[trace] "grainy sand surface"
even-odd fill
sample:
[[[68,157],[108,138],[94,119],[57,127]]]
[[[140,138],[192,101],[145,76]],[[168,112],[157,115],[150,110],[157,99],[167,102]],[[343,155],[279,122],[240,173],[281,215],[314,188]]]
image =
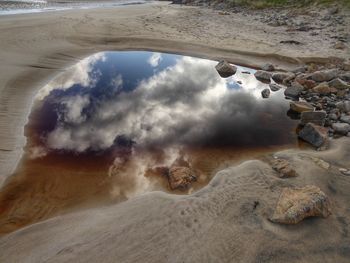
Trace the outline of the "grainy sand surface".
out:
[[[289,159],[301,175],[297,178],[286,180],[278,179],[268,165],[260,161],[249,161],[239,166],[219,172],[210,185],[195,194],[187,196],[173,196],[157,192],[140,196],[118,205],[98,208],[54,218],[28,227],[0,238],[0,262],[207,262],[348,262],[350,257],[349,218],[349,200],[350,178],[340,174],[337,168],[350,166],[349,159],[350,146],[348,138],[332,142],[332,149],[323,153],[294,151],[278,153]],[[239,14],[221,16],[217,11],[202,8],[173,6],[166,3],[156,3],[147,5],[122,7],[114,9],[94,9],[7,16],[0,18],[0,185],[13,173],[21,156],[25,142],[23,131],[35,93],[55,76],[82,58],[97,52],[107,50],[153,50],[193,55],[214,59],[226,59],[233,63],[258,67],[267,62],[278,64],[281,69],[290,69],[305,61],[326,62],[332,57],[350,59],[349,50],[336,50],[325,37],[326,31],[314,36],[304,32],[292,34],[279,27],[273,28]],[[270,223],[268,218],[271,214],[283,186],[301,186],[312,184],[320,187],[331,198],[333,215],[326,219],[309,219],[296,226],[283,226]],[[316,155],[332,164],[331,170],[325,170],[309,159],[311,155]],[[281,45],[280,40],[299,40],[303,45]],[[260,204],[254,208],[256,200]]]

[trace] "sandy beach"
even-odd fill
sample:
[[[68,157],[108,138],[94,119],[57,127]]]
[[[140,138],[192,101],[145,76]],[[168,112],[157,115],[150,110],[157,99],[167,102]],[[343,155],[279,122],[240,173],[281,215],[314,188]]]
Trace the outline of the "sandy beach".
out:
[[[248,161],[236,167],[228,168],[218,173],[208,186],[189,196],[179,196],[155,192],[136,197],[121,204],[92,209],[53,218],[27,227],[0,238],[0,262],[96,262],[102,259],[106,262],[134,262],[280,262],[284,260],[295,262],[348,262],[350,255],[350,239],[348,232],[350,221],[349,201],[350,177],[339,174],[339,168],[350,167],[350,148],[349,137],[332,141],[329,150],[323,152],[296,150],[283,151],[275,154],[289,160],[301,176],[287,181],[277,178],[270,166],[261,161]],[[258,68],[267,63],[272,63],[282,70],[291,70],[305,63],[327,64],[331,63],[349,66],[350,53],[349,48],[335,49],[333,35],[348,29],[350,18],[346,16],[344,25],[320,27],[315,35],[302,31],[291,31],[281,27],[272,27],[244,13],[232,13],[223,15],[219,11],[207,8],[172,5],[166,2],[148,4],[83,10],[71,10],[43,13],[0,16],[0,156],[0,185],[3,185],[19,164],[25,144],[24,129],[36,93],[53,78],[83,58],[101,51],[126,50],[146,50],[182,54],[217,60],[225,59],[234,64]],[[332,215],[327,219],[309,219],[296,226],[282,226],[271,223],[268,218],[283,186],[303,186],[308,184],[319,186],[329,197],[332,203]],[[319,167],[319,159],[331,164],[329,168]],[[257,209],[251,207],[256,202],[260,203]],[[292,40],[301,44],[288,44]]]

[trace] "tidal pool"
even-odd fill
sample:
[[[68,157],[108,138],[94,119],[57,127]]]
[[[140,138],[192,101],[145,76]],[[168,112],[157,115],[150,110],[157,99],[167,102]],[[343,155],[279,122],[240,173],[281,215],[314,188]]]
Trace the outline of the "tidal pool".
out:
[[[127,51],[99,53],[82,60],[42,88],[37,95],[25,131],[27,142],[25,153],[17,170],[0,193],[0,233],[6,233],[23,226],[70,210],[117,202],[151,191],[159,190],[177,193],[190,193],[206,185],[218,170],[246,159],[255,158],[274,150],[298,146],[298,141],[295,133],[296,121],[286,116],[290,104],[284,99],[283,90],[272,92],[269,99],[261,98],[261,91],[269,86],[256,80],[252,69],[240,67],[234,76],[226,79],[220,77],[215,68],[217,62],[193,57],[153,52]],[[164,169],[175,164],[190,167],[197,172],[198,180],[184,191],[170,191]]]

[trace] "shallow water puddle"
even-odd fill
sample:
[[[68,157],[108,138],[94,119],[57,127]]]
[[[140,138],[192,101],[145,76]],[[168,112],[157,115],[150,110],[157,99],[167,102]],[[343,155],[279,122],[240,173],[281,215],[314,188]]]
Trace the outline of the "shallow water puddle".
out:
[[[273,92],[268,100],[261,97],[261,91],[268,86],[256,80],[251,69],[240,67],[234,76],[226,79],[221,78],[214,68],[217,62],[198,58],[170,54],[134,51],[130,52],[111,52],[99,53],[83,60],[45,86],[37,95],[26,129],[27,144],[21,164],[0,194],[0,233],[9,232],[17,228],[77,207],[81,208],[121,201],[149,191],[159,190],[180,193],[190,193],[206,185],[217,171],[234,163],[278,149],[296,146],[297,142],[295,131],[296,123],[287,116],[289,105],[284,99],[283,91]],[[196,173],[197,179],[187,190],[170,191],[167,174],[168,168],[175,165],[189,167]]]

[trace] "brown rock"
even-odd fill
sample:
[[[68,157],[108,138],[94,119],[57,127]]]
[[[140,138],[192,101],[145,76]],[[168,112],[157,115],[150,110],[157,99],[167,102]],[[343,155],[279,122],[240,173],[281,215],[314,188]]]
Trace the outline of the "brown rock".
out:
[[[296,177],[297,175],[296,171],[293,169],[288,161],[283,159],[274,159],[271,163],[272,168],[279,173],[280,177],[283,178]]]
[[[179,189],[187,189],[191,184],[191,183],[196,181],[197,180],[197,176],[195,174],[193,170],[187,167],[177,166],[175,166],[170,168],[168,177],[169,185],[172,190]]]
[[[277,72],[279,73],[274,73],[272,76],[272,78],[275,82],[280,84],[283,83],[284,80],[287,79],[294,77],[295,77],[295,74],[291,73]]]
[[[314,111],[314,107],[310,104],[306,102],[302,101],[291,101],[290,104],[290,108],[292,111],[300,113],[305,112]]]
[[[301,125],[306,125],[307,123],[311,123],[322,126],[325,124],[326,115],[327,115],[325,111],[312,111],[314,112],[308,111],[310,112],[305,111],[301,113]]]
[[[313,88],[317,85],[315,81],[304,78],[296,78],[295,81],[299,83],[301,85],[306,89],[309,90],[307,89],[311,89]]]
[[[328,82],[329,87],[330,87],[334,88],[338,90],[342,90],[350,88],[350,85],[349,85],[344,81],[338,78],[334,79],[332,81]]]
[[[315,72],[311,75],[312,80],[317,81],[315,82],[320,82],[329,81],[337,77],[338,73],[338,70],[336,69],[332,69],[330,70],[317,71]]]
[[[296,224],[308,217],[314,217],[316,216],[326,218],[331,214],[330,207],[330,203],[328,197],[318,187],[314,186],[306,186],[302,188],[291,189],[293,188],[284,188],[279,198],[276,208],[272,217],[271,221],[278,223],[285,224]]]
[[[270,83],[271,75],[271,73],[267,72],[268,71],[259,70],[257,71],[256,71],[254,75],[256,78],[258,80],[265,83]]]

